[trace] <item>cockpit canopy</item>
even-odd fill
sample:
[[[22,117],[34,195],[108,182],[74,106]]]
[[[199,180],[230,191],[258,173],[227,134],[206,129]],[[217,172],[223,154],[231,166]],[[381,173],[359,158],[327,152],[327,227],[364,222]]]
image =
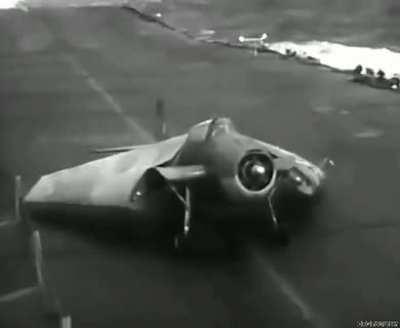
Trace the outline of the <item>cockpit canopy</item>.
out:
[[[227,133],[237,131],[231,119],[226,117],[218,117],[211,119],[207,120],[193,126],[189,131],[189,138],[193,141],[204,141],[210,138],[218,135],[223,133]]]

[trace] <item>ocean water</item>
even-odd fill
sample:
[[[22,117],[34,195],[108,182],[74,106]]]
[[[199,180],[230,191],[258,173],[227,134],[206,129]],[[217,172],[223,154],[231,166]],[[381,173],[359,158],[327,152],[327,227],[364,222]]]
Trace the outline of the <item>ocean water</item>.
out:
[[[284,55],[287,49],[294,51],[301,57],[313,57],[322,65],[339,70],[352,70],[358,65],[378,71],[383,70],[388,78],[400,75],[400,2],[395,0],[385,0],[381,1],[365,0],[346,1],[342,0],[327,1],[323,0],[285,0],[281,1],[273,0],[268,1],[252,0],[244,2],[195,0],[184,1],[180,0],[63,0],[1,0],[0,8],[6,9],[17,8],[23,10],[40,7],[59,7],[118,6],[129,5],[168,24],[177,30],[187,32],[204,40],[214,39],[237,43],[239,36],[259,36],[263,33],[268,33],[267,45],[269,49]]]

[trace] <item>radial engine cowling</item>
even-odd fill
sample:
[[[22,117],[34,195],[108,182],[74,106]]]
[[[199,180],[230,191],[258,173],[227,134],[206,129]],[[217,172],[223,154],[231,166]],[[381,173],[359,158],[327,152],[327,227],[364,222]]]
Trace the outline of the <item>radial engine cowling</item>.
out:
[[[276,170],[272,159],[269,155],[262,151],[254,150],[246,153],[241,159],[238,164],[237,171],[237,178],[239,185],[246,193],[255,195],[260,194],[264,195],[269,191],[275,182],[276,174]]]

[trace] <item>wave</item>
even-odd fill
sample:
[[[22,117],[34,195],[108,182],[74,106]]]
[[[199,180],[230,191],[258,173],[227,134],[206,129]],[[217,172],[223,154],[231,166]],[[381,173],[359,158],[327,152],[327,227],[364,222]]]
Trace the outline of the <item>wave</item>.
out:
[[[343,71],[353,71],[359,64],[365,69],[369,68],[375,72],[380,70],[384,72],[387,78],[400,77],[400,53],[394,51],[387,48],[380,48],[358,47],[324,41],[311,41],[302,43],[288,42],[281,42],[266,44],[263,46],[272,51],[286,56],[290,55],[303,60],[329,67],[336,70]]]
[[[18,6],[19,0],[0,0],[0,9],[10,9],[17,8]]]
[[[357,66],[362,66],[356,81],[380,88],[389,88],[399,90],[400,66],[400,53],[387,48],[378,48],[354,46],[326,41],[317,41],[299,42],[285,41],[268,43],[259,38],[247,38],[241,37],[237,40],[221,39],[215,38],[216,31],[209,29],[204,29],[198,33],[194,33],[167,23],[160,13],[149,13],[145,9],[149,4],[163,2],[161,0],[53,0],[0,0],[0,8],[18,8],[26,10],[37,7],[76,7],[99,6],[116,6],[128,9],[140,17],[201,42],[218,44],[224,46],[236,48],[249,48],[261,53],[265,52],[278,54],[284,57],[292,57],[306,64],[313,64],[328,67],[333,70],[348,73],[353,72]],[[376,79],[379,71],[383,72],[385,81]],[[389,79],[396,78],[395,89]]]
[[[0,9],[20,9],[27,10],[35,8],[44,8],[61,7],[65,8],[72,7],[97,7],[108,6],[112,7],[116,6],[120,6],[128,4],[141,5],[145,4],[145,0],[0,0]],[[151,1],[158,1],[156,0],[148,0]]]

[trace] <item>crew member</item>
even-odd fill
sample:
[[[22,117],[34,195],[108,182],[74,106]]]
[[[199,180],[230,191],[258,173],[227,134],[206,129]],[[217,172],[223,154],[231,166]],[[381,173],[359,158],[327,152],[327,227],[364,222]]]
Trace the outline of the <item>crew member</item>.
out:
[[[385,72],[381,70],[380,69],[377,73],[377,80],[380,81],[384,80],[385,78]]]

